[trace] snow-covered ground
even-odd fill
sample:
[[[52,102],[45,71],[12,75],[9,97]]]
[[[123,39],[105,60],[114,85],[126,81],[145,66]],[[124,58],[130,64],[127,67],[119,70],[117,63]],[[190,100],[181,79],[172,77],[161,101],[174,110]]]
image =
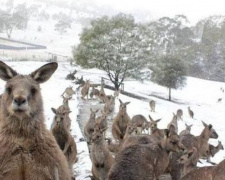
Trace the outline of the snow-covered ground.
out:
[[[225,136],[225,124],[224,120],[225,114],[225,102],[224,100],[225,96],[220,89],[221,87],[225,88],[225,83],[209,81],[188,77],[187,80],[187,85],[181,90],[172,90],[172,99],[176,102],[171,102],[151,96],[152,94],[160,96],[167,99],[168,93],[167,89],[149,81],[144,81],[143,83],[135,81],[125,81],[125,90],[145,97],[156,101],[156,113],[150,112],[148,101],[143,101],[131,98],[120,94],[119,98],[123,101],[128,101],[132,102],[128,105],[127,110],[130,117],[137,114],[142,114],[147,118],[149,114],[154,118],[152,119],[163,118],[159,124],[159,128],[166,128],[172,117],[172,113],[177,111],[178,107],[184,111],[183,121],[179,121],[179,132],[183,130],[185,126],[184,123],[193,124],[191,133],[195,135],[199,135],[203,129],[202,120],[208,124],[212,124],[219,136],[219,140],[221,140],[223,145],[225,144],[225,139],[222,138]],[[61,105],[62,101],[61,95],[66,87],[72,85],[75,89],[76,85],[65,79],[65,77],[69,71],[78,70],[77,76],[83,75],[85,79],[89,79],[94,83],[99,83],[102,76],[106,77],[106,75],[103,71],[95,69],[89,69],[91,70],[84,69],[74,66],[70,66],[69,63],[60,62],[59,67],[48,82],[41,85],[44,104],[46,123],[49,130],[54,115],[51,110],[51,106],[56,108]],[[91,175],[91,163],[88,152],[87,146],[85,142],[80,142],[79,139],[83,137],[80,129],[76,120],[77,120],[79,99],[74,94],[72,102],[70,100],[70,105],[72,112],[70,116],[72,120],[72,135],[74,135],[78,150],[78,162],[73,166],[77,175],[77,180],[90,179],[86,177]],[[5,62],[8,64],[20,73],[25,74],[32,72],[46,62],[38,62],[30,61],[28,62]],[[211,160],[217,163],[225,158],[225,151],[221,151]],[[194,119],[189,118],[187,109],[189,105],[196,115]],[[4,81],[0,80],[0,91],[4,91]],[[218,140],[215,140],[210,139],[210,144],[217,145]],[[119,101],[116,100],[116,111],[118,111]],[[222,103],[217,103],[218,98],[223,98]],[[113,94],[111,90],[106,90],[106,94]],[[203,161],[203,165],[211,165]]]

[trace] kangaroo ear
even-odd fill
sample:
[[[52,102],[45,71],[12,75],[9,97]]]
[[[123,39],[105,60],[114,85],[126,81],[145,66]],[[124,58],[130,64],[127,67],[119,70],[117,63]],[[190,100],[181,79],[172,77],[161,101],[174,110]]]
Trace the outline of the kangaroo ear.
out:
[[[208,126],[210,131],[211,128],[212,130],[212,125],[210,124]]]
[[[7,81],[17,75],[18,73],[10,67],[1,61],[0,62],[0,78],[5,81]]]
[[[150,115],[149,116],[150,121],[154,121]]]
[[[123,103],[126,105],[130,104],[130,102],[125,102],[127,103]]]
[[[202,120],[202,123],[204,126],[205,127],[209,126],[204,122]]]
[[[164,132],[165,136],[168,137],[169,137],[169,135],[170,131],[167,129],[165,129]]]
[[[102,133],[107,130],[108,127],[102,129],[100,129],[101,134]]]
[[[194,151],[192,150],[188,152],[188,158],[189,158],[193,155]]]
[[[123,104],[123,102],[119,99],[120,104]]]
[[[157,119],[155,122],[159,123],[157,122],[161,121],[162,118],[161,119]]]
[[[52,111],[55,115],[56,113],[56,109],[55,108],[51,108]]]
[[[52,75],[55,71],[57,69],[58,65],[57,63],[53,62],[54,63],[49,63],[41,67],[32,73],[31,74],[30,76],[37,82],[39,83],[43,83],[47,81]]]

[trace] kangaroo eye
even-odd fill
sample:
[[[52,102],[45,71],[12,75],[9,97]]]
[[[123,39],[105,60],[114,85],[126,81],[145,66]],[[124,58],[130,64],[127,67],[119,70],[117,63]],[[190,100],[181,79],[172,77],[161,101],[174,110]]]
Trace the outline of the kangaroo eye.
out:
[[[31,88],[31,94],[34,96],[36,94],[37,90],[35,88]]]
[[[11,95],[12,89],[11,87],[7,87],[6,90],[6,91],[9,95],[10,93]]]
[[[175,141],[170,142],[174,145],[176,145],[178,143]]]

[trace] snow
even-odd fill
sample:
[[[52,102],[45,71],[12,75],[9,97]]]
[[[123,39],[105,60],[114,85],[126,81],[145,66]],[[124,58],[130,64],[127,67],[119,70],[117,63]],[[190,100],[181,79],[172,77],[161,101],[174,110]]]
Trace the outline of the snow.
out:
[[[191,77],[187,77],[186,86],[182,89],[176,90],[172,90],[172,102],[167,101],[168,95],[168,89],[149,81],[140,82],[132,80],[125,80],[124,85],[125,90],[147,98],[148,100],[139,100],[125,96],[120,94],[119,98],[124,102],[128,101],[132,102],[127,107],[128,114],[132,117],[137,114],[142,114],[147,118],[149,114],[155,119],[163,118],[159,123],[159,128],[166,128],[168,123],[171,121],[173,115],[178,109],[182,109],[184,113],[183,121],[178,121],[178,128],[180,133],[185,127],[186,122],[188,125],[193,124],[191,133],[195,135],[199,135],[203,129],[202,120],[208,124],[212,124],[219,136],[219,138],[225,146],[225,122],[225,95],[220,89],[221,87],[225,88],[225,83],[209,81]],[[47,46],[47,50],[30,51],[24,52],[21,51],[16,53],[26,56],[34,53],[38,60],[44,59],[42,53],[49,57],[48,52],[59,54],[65,56],[72,57],[71,46],[79,44],[79,34],[82,28],[80,24],[72,23],[72,28],[67,31],[64,35],[60,36],[58,32],[54,31],[55,21],[51,19],[48,21],[42,21],[30,20],[26,31],[16,30],[12,32],[12,39],[43,45]],[[65,79],[66,75],[76,69],[79,77],[83,75],[84,79],[90,79],[92,83],[100,83],[101,77],[107,78],[106,72],[96,69],[85,69],[75,66],[71,66],[66,62],[59,62],[59,67],[49,81],[41,85],[44,104],[45,118],[45,122],[48,129],[50,128],[54,114],[51,110],[51,107],[56,108],[62,104],[61,94],[64,92],[65,88],[71,85],[76,89],[76,85]],[[87,144],[79,141],[83,136],[77,122],[78,109],[80,97],[79,99],[77,93],[70,102],[70,107],[73,112],[69,114],[72,120],[72,134],[75,138],[77,144],[78,154],[78,162],[73,166],[77,176],[77,180],[91,179],[86,177],[91,175],[91,162],[89,156]],[[18,62],[9,61],[15,52],[6,51],[1,53],[0,59],[4,61],[20,73],[28,74],[47,62],[29,61]],[[225,151],[221,151],[210,160],[217,163],[221,161],[225,158]],[[43,7],[51,15],[55,13],[69,11],[62,8],[58,8],[60,9]],[[156,113],[150,112],[149,101],[156,100]],[[190,118],[187,111],[188,105],[195,112],[195,119]],[[0,80],[0,93],[4,91],[4,81]],[[218,140],[210,139],[210,144],[217,145]],[[117,98],[115,111],[118,112],[119,102]],[[107,94],[113,94],[112,90],[105,90]],[[223,98],[222,103],[217,103],[218,98]],[[6,37],[6,33],[0,33],[0,37]],[[211,165],[203,161],[202,166]],[[37,30],[40,25],[43,31],[39,32]],[[3,57],[4,53],[10,55]]]
[[[221,92],[220,87],[225,87],[225,83],[204,80],[195,78],[187,77],[187,85],[181,90],[172,90],[172,98],[176,102],[170,102],[164,99],[160,99],[150,95],[155,93],[163,98],[167,98],[168,94],[168,90],[149,81],[144,81],[143,83],[135,81],[125,81],[125,90],[138,94],[146,98],[156,100],[156,113],[150,112],[149,101],[143,101],[128,97],[120,94],[119,98],[124,102],[131,101],[127,108],[128,113],[131,117],[137,114],[142,114],[147,118],[149,114],[155,119],[162,118],[162,119],[159,123],[159,128],[166,128],[172,117],[174,112],[179,108],[184,111],[184,120],[178,122],[178,128],[180,133],[185,127],[184,123],[193,124],[191,133],[195,135],[199,135],[203,128],[201,121],[212,124],[219,136],[219,140],[221,140],[223,145],[225,144],[225,139],[222,139],[225,135],[224,116],[225,118],[225,102],[217,103],[219,97],[224,99],[224,93]],[[72,84],[74,89],[78,86],[68,80],[64,80],[69,71],[78,70],[78,76],[84,75],[84,79],[90,79],[92,83],[99,83],[101,78],[106,76],[105,72],[97,69],[85,69],[75,66],[70,66],[69,63],[64,62],[60,62],[57,70],[50,79],[49,81],[41,85],[44,104],[45,118],[46,125],[49,130],[54,115],[51,110],[51,106],[56,108],[61,105],[62,101],[61,95],[65,89],[65,88]],[[79,139],[84,137],[83,136],[76,120],[78,113],[78,106],[80,98],[77,98],[77,93],[70,102],[70,107],[72,111],[70,115],[72,122],[72,130],[71,132],[74,137],[77,144],[78,152],[78,161],[74,166],[77,177],[78,180],[89,179],[87,176],[91,175],[91,162],[90,160],[87,146],[85,142],[80,142]],[[6,62],[8,64],[20,73],[27,74],[46,63],[44,62],[29,61],[27,62]],[[211,160],[217,163],[224,159],[225,155],[225,151],[221,151]],[[195,114],[195,119],[192,119],[188,116],[187,109],[189,105]],[[5,82],[1,80],[0,83],[0,91],[3,92]],[[210,144],[217,145],[218,140],[210,139]],[[116,99],[116,112],[118,111],[119,101]],[[114,94],[111,90],[106,90],[106,94]],[[200,166],[210,165],[202,160],[204,163]]]

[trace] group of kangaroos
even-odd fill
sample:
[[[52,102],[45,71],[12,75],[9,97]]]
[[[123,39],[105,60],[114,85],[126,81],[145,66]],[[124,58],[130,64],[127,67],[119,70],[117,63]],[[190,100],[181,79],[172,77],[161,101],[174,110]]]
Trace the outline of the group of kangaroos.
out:
[[[225,159],[218,164],[212,162],[210,158],[214,156],[218,151],[223,150],[223,146],[219,140],[218,145],[214,146],[208,143],[210,138],[217,139],[218,135],[211,125],[202,121],[203,128],[202,133],[198,136],[191,135],[191,129],[192,125],[185,124],[186,128],[178,134],[178,120],[183,121],[183,110],[179,109],[173,114],[173,118],[168,124],[166,129],[159,129],[157,125],[161,119],[154,120],[149,114],[149,121],[141,114],[134,115],[131,119],[126,109],[130,102],[124,102],[118,98],[120,91],[115,91],[113,95],[106,95],[103,84],[99,89],[91,85],[90,80],[87,80],[81,90],[81,98],[84,100],[88,99],[88,94],[92,100],[94,98],[104,104],[102,110],[90,108],[90,116],[85,125],[84,132],[86,140],[90,147],[90,155],[92,163],[92,179],[97,180],[154,180],[163,179],[161,175],[168,174],[167,179],[178,180],[214,180],[225,179]],[[201,159],[205,159],[213,166],[201,167],[197,167],[197,162],[201,163]],[[155,113],[156,102],[152,99],[149,103],[151,113]],[[195,120],[193,111],[188,106],[187,111],[189,117]],[[114,113],[115,101],[119,100],[119,111]],[[106,137],[106,131],[112,131],[112,137]],[[108,126],[108,120],[114,115],[112,119],[112,127]]]
[[[127,112],[127,107],[130,102],[123,102],[119,99],[120,104],[118,113],[113,119],[112,129],[111,129],[114,140],[104,137],[108,128],[107,121],[107,117],[114,112],[115,102],[119,95],[120,91],[115,91],[114,95],[107,96],[104,91],[104,86],[99,90],[93,86],[89,94],[90,83],[87,79],[81,90],[82,99],[89,95],[93,98],[100,100],[104,105],[100,116],[96,117],[97,110],[91,109],[90,117],[85,126],[84,132],[87,142],[90,146],[90,155],[92,163],[92,179],[97,180],[158,180],[162,174],[169,173],[172,179],[185,180],[189,179],[218,180],[225,179],[225,159],[218,164],[216,164],[210,161],[210,157],[213,157],[223,146],[220,141],[216,147],[208,143],[210,138],[219,138],[211,124],[202,123],[204,128],[199,136],[195,136],[190,133],[191,126],[186,125],[186,129],[178,135],[177,121],[181,119],[183,112],[180,108],[174,116],[166,129],[160,129],[156,126],[160,119],[154,120],[149,114],[149,121],[143,115],[135,115],[131,120]],[[43,103],[40,86],[40,84],[46,82],[53,74],[59,65],[55,62],[49,63],[42,66],[28,75],[23,75],[18,73],[13,68],[1,61],[0,62],[0,78],[6,82],[5,89],[1,96],[0,107],[0,179],[5,180],[70,180],[75,179],[76,175],[73,170],[73,166],[77,159],[77,151],[74,139],[70,133],[71,121],[69,115],[71,111],[68,103],[74,93],[72,87],[67,88],[62,95],[63,101],[60,107],[51,109],[55,115],[50,131],[46,128],[45,123]],[[195,165],[202,159],[206,159],[214,165],[200,168]],[[155,101],[150,102],[151,111],[155,112]],[[193,118],[194,113],[188,108],[189,115]],[[146,135],[146,131],[150,130]]]

